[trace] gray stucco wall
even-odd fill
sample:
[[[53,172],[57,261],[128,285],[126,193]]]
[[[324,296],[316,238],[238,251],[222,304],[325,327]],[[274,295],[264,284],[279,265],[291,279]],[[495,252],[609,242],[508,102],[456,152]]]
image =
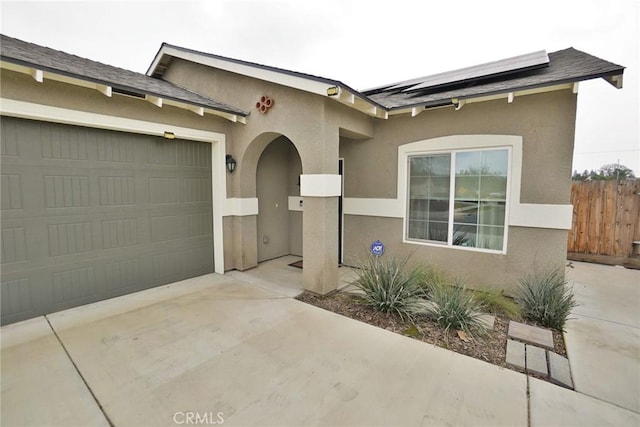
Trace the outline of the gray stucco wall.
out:
[[[504,100],[467,104],[459,112],[451,108],[426,111],[413,119],[406,115],[375,123],[375,137],[362,142],[341,138],[340,156],[345,158],[345,197],[368,198],[397,198],[397,158],[399,145],[441,136],[461,134],[486,134],[519,135],[523,137],[523,164],[520,202],[542,204],[568,204],[570,199],[570,181],[576,106],[576,95],[568,90],[518,97],[510,104]],[[385,243],[389,254],[411,255],[414,260],[433,264],[452,275],[460,277],[470,286],[490,286],[510,290],[517,284],[517,278],[537,265],[563,265],[566,258],[567,230],[518,227],[510,226],[508,232],[507,255],[402,243],[403,231],[402,219],[345,215],[345,264],[356,264],[361,257],[366,255],[371,242],[379,239]]]
[[[301,160],[301,169],[304,174],[336,174],[338,170],[338,150],[340,134],[348,134],[352,136],[372,135],[374,120],[363,114],[338,104],[333,100],[296,89],[215,69],[181,60],[173,60],[164,76],[168,80],[224,102],[229,103],[250,112],[247,124],[234,126],[227,136],[227,150],[238,162],[237,171],[227,179],[227,197],[250,198],[257,197],[257,174],[259,157],[271,142],[282,135],[287,137],[294,145]],[[303,278],[306,288],[324,293],[334,289],[337,283],[338,224],[336,197],[306,197],[304,201],[304,212],[290,212],[290,252],[294,254],[312,254],[305,263]],[[261,239],[254,225],[245,217],[225,218],[225,229],[234,230],[232,242],[225,237],[225,268],[249,269],[257,265],[258,257],[254,249]],[[254,105],[263,96],[269,96],[276,102],[267,114],[260,114]],[[297,187],[288,195],[296,195]],[[291,175],[300,175],[298,170]]]
[[[452,107],[426,111],[413,118],[408,115],[394,116],[387,120],[375,120],[375,137],[361,142],[342,138],[340,146],[340,156],[345,158],[345,196],[367,198],[396,198],[397,148],[402,144],[448,135],[473,134],[522,135],[524,144],[521,198],[521,203],[568,204],[570,199],[570,188],[577,96],[568,90],[515,97],[514,103],[507,103],[506,99],[465,105],[461,110],[455,111]],[[376,175],[371,174],[371,167],[375,165]]]
[[[373,119],[324,97],[260,80],[233,74],[180,60],[174,60],[165,75],[168,80],[252,112],[246,125],[232,127],[227,138],[227,150],[239,161],[238,170],[227,181],[228,197],[255,197],[258,160],[269,143],[281,135],[289,137],[299,153],[304,173],[336,174],[338,156],[345,159],[345,198],[396,198],[398,145],[448,135],[471,134],[519,135],[523,137],[524,161],[522,171],[521,203],[548,204],[568,204],[577,96],[569,90],[564,90],[517,97],[509,104],[506,99],[467,104],[459,111],[447,108],[426,111],[413,118],[408,115],[392,116],[387,120]],[[389,249],[401,253],[413,253],[414,258],[435,263],[444,270],[468,279],[470,285],[488,285],[511,289],[522,273],[531,269],[534,264],[564,264],[567,230],[510,227],[507,255],[492,254],[402,243],[402,219],[345,215],[345,263],[354,264],[373,238],[384,238]],[[325,256],[322,262],[306,268],[305,275],[321,275],[334,262],[330,253],[337,250],[337,243],[326,236],[337,234],[334,213],[337,200],[310,198],[305,202],[303,246],[311,251],[321,251]],[[233,243],[225,240],[225,253],[231,253],[227,266],[244,269],[254,266],[251,243],[260,240],[255,217],[225,218],[225,227],[234,231]],[[263,94],[275,99],[275,106],[267,115],[255,111],[255,103]],[[291,224],[300,219],[299,213],[289,213]],[[290,236],[290,251],[297,245]],[[316,241],[322,244],[318,248],[309,244]]]

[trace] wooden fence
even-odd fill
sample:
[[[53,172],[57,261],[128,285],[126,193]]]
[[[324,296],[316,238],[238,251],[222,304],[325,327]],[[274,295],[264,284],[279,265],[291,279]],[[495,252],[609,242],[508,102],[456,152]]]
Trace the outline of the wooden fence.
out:
[[[637,255],[638,248],[633,243],[640,241],[640,179],[631,179],[620,181],[572,181],[571,202],[573,206],[573,221],[571,230],[568,237],[568,259],[598,262],[609,264],[616,264],[640,268],[640,259]]]

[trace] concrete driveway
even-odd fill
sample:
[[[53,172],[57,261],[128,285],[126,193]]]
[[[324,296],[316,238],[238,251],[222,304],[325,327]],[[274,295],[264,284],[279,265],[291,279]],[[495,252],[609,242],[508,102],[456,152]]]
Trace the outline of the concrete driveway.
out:
[[[244,273],[222,276],[214,274],[2,327],[2,425],[60,425],[171,426],[188,424],[261,425],[396,425],[419,426],[446,425],[535,425],[639,425],[638,413],[507,370],[402,336],[301,303],[288,296],[289,291],[270,290],[254,275]]]
[[[568,278],[572,281],[578,307],[573,310],[571,317],[566,326],[565,340],[573,374],[575,388],[579,392],[636,412],[640,412],[640,271],[617,267],[575,262],[573,269],[568,269]]]

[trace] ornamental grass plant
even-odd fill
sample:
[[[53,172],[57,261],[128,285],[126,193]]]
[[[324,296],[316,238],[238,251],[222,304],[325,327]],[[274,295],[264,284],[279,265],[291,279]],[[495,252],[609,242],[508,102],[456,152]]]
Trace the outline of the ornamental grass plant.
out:
[[[426,294],[424,283],[425,276],[424,269],[420,266],[408,266],[409,257],[402,258],[372,255],[358,265],[357,273],[358,277],[353,284],[364,293],[363,298],[369,305],[379,311],[387,313],[396,313],[402,318],[413,319],[415,314],[422,308]]]
[[[485,288],[472,291],[474,296],[485,312],[495,315],[499,315],[512,320],[517,320],[521,319],[521,308],[515,300],[505,295],[503,290],[499,289]]]
[[[569,287],[563,267],[548,267],[540,270],[536,269],[531,273],[524,275],[519,281],[519,287],[515,295],[515,299],[522,308],[522,314],[524,318],[538,323],[543,326],[556,329],[563,330],[565,323],[573,308],[577,306],[574,296],[573,289]]]
[[[480,335],[485,331],[481,319],[483,305],[477,300],[472,292],[467,291],[464,287],[457,284],[452,285],[441,283],[431,287],[431,303],[426,308],[425,315],[443,327],[446,333],[451,329],[463,331],[470,335]]]

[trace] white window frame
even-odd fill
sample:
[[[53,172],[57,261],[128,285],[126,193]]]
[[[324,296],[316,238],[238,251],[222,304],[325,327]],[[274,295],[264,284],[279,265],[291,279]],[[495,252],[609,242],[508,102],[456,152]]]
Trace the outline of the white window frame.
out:
[[[410,199],[407,194],[405,210],[404,231],[403,241],[408,243],[423,244],[440,247],[456,248],[484,252],[506,254],[506,243],[508,231],[507,223],[509,200],[509,189],[511,154],[511,147],[506,146],[502,147],[494,147],[476,148],[431,152],[414,153],[407,156],[407,162],[412,158],[424,157],[442,155],[449,155],[450,166],[449,199],[448,219],[447,228],[447,242],[432,240],[408,238],[408,229],[410,205]],[[507,176],[505,206],[505,220],[503,225],[504,231],[502,248],[497,250],[493,249],[453,245],[453,237],[455,206],[455,188],[457,155],[460,153],[469,152],[501,151],[502,150],[507,150]],[[407,192],[410,188],[410,168],[407,166]]]
[[[453,135],[420,141],[399,146],[398,167],[398,197],[402,199],[403,209],[403,232],[402,243],[448,249],[507,255],[507,253],[511,206],[515,203],[519,203],[522,165],[522,137],[511,135]],[[440,243],[407,238],[407,231],[409,215],[409,169],[408,165],[409,157],[424,155],[448,154],[454,152],[490,150],[491,149],[508,149],[507,180],[507,189],[505,209],[504,237],[502,250],[495,250],[471,247],[455,246],[447,242]],[[450,185],[456,185],[452,178]]]

